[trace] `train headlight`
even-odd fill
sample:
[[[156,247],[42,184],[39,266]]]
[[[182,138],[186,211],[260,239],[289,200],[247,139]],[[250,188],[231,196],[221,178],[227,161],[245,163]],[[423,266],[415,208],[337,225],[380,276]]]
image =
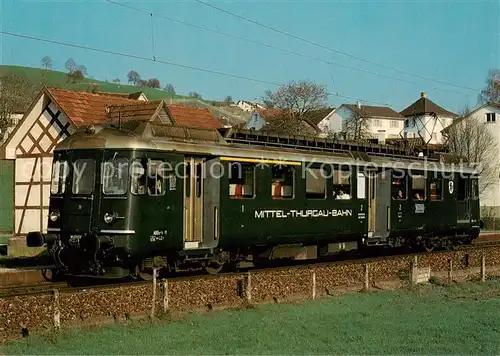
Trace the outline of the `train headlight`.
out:
[[[53,222],[57,221],[59,219],[60,215],[61,214],[57,211],[52,211],[49,215],[49,219]]]
[[[106,213],[104,216],[104,221],[108,224],[112,223],[113,222],[115,218],[114,214]]]

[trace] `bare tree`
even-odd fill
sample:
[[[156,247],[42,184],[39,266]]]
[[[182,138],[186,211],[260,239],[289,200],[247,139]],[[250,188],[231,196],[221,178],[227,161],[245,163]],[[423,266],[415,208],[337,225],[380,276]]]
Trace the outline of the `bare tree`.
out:
[[[487,81],[486,80],[487,86],[485,89],[481,91],[480,98],[479,98],[481,103],[491,102],[500,103],[500,69],[493,69],[489,71]]]
[[[71,58],[69,58],[65,63],[65,67],[69,74],[73,73],[77,68],[77,65],[75,61]]]
[[[46,56],[42,58],[41,62],[43,67],[47,70],[52,68],[52,60],[50,56]]]
[[[464,158],[468,163],[476,166],[476,169],[480,176],[479,185],[479,190],[480,194],[484,192],[494,183],[498,181],[500,165],[496,158],[499,147],[497,140],[493,135],[488,126],[483,124],[481,119],[471,115],[469,109],[465,108],[462,112],[461,116],[456,122],[445,129],[444,133],[446,140],[446,145],[451,153]]]
[[[274,93],[269,90],[266,91],[263,100],[267,107],[288,111],[299,118],[305,118],[307,114],[311,111],[317,110],[326,107],[326,101],[328,94],[326,86],[307,81],[299,81],[297,82],[291,82],[280,87]]]
[[[0,137],[3,137],[6,129],[12,125],[12,115],[17,112],[26,110],[29,106],[33,99],[33,97],[38,89],[37,86],[29,82],[25,77],[13,74],[8,74],[1,77],[0,78]]]
[[[266,107],[272,111],[274,117],[267,122],[266,131],[295,135],[307,135],[316,133],[314,125],[307,118],[309,113],[326,107],[326,101],[328,94],[326,86],[317,84],[309,81],[294,81],[280,87],[274,92],[267,90],[262,99]]]
[[[232,96],[228,95],[228,97],[227,95],[224,101],[225,104],[229,104],[233,103],[233,101]]]
[[[141,77],[137,71],[131,70],[127,75],[129,84],[130,83],[133,83],[135,86],[141,78]]]
[[[370,136],[370,119],[362,114],[356,112],[352,112],[350,116],[342,122],[342,133],[347,139],[357,141],[367,140]]]
[[[116,84],[120,83],[120,79],[118,78],[116,78],[111,81],[114,83],[118,83]]]
[[[171,84],[166,84],[163,89],[165,91],[171,94],[176,94],[176,92],[174,86]]]
[[[87,74],[87,68],[83,65],[79,65],[71,58],[70,58],[65,62],[65,67],[68,71],[67,76],[68,82],[76,83],[77,82],[81,81]]]
[[[190,97],[198,99],[202,99],[202,98],[201,94],[200,94],[196,92],[191,92],[187,95]]]

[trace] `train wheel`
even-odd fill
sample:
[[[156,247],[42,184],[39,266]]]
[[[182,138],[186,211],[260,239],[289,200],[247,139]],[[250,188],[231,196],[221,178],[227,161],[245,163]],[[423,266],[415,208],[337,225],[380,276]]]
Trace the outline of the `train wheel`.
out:
[[[223,264],[215,263],[210,263],[204,267],[205,271],[209,274],[217,274],[221,271],[224,266]]]
[[[435,244],[430,240],[426,240],[423,242],[423,246],[426,252],[430,253],[431,252],[435,249]]]
[[[62,276],[63,275],[61,271],[57,269],[42,269],[41,272],[44,279],[48,282],[55,282],[61,280]]]

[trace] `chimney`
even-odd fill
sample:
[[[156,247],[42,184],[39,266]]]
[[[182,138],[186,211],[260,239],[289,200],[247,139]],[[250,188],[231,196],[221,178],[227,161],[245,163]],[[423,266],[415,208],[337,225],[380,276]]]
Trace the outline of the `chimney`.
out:
[[[421,92],[421,98],[427,98],[427,94],[425,92]]]
[[[361,102],[359,101],[357,101],[357,107],[360,108],[361,108]]]

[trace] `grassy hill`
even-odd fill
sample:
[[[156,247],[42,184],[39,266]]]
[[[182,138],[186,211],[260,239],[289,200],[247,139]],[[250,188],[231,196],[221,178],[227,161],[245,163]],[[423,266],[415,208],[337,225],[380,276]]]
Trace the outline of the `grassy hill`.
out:
[[[165,91],[153,88],[140,87],[126,84],[108,82],[87,78],[75,83],[68,81],[67,74],[63,72],[31,67],[4,65],[0,65],[0,76],[12,74],[24,77],[35,86],[44,86],[79,91],[92,91],[93,87],[98,91],[102,92],[117,93],[133,93],[141,91],[147,96],[148,100],[165,100],[169,103],[174,104],[178,103],[184,105],[207,108],[216,116],[220,118],[235,124],[247,120],[248,114],[237,107],[229,106],[212,105],[212,101],[206,100],[201,100],[181,95],[172,94]]]

